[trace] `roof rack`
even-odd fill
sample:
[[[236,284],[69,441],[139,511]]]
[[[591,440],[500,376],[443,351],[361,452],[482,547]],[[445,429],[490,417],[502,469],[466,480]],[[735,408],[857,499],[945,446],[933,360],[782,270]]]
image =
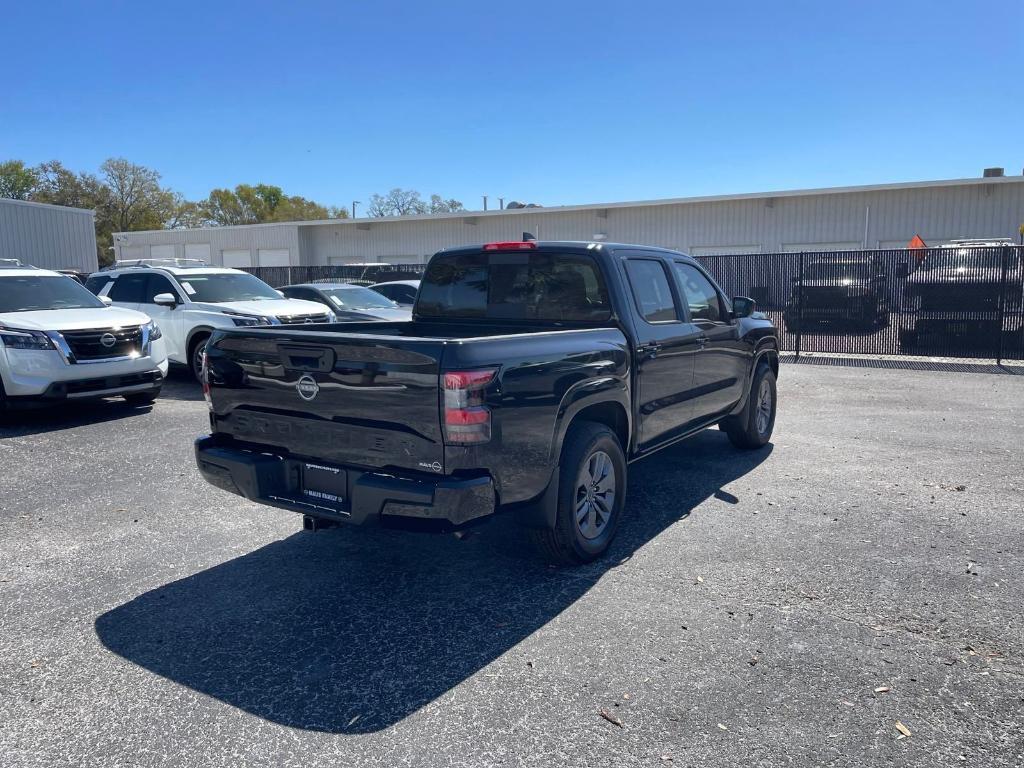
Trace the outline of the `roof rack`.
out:
[[[0,258],[0,269],[39,269],[33,265],[22,264],[20,260],[11,258]]]
[[[131,267],[136,267],[151,268],[162,267],[197,268],[210,266],[208,262],[200,259],[184,258],[151,258],[149,259],[141,259],[119,260],[114,262],[109,269],[117,269]]]

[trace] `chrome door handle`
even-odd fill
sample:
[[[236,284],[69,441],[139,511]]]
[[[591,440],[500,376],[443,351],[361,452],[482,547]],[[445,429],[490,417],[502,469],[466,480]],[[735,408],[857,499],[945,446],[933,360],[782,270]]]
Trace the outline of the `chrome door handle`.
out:
[[[704,349],[708,343],[708,339],[706,337],[702,336],[697,339],[696,343],[699,349]]]

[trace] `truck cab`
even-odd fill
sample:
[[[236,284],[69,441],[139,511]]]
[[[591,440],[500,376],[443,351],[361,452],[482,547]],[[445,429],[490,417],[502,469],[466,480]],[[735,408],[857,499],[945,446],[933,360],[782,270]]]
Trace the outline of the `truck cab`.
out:
[[[774,327],[742,296],[730,301],[697,262],[678,252],[633,245],[522,241],[449,249],[434,255],[426,269],[409,322],[358,322],[301,328],[240,328],[215,331],[206,347],[204,376],[211,412],[211,433],[196,442],[197,466],[211,484],[258,501],[302,513],[310,526],[354,522],[457,530],[504,510],[513,511],[551,559],[580,563],[604,553],[618,527],[626,491],[627,463],[718,424],[738,447],[757,448],[769,441],[774,423],[778,346]]]

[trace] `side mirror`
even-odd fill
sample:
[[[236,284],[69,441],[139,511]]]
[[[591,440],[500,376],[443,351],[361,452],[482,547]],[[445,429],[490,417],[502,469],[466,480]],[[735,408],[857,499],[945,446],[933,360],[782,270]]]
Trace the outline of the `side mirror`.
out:
[[[285,294],[281,291],[280,290],[276,290],[276,292],[279,296],[281,298],[286,298]]]
[[[165,292],[166,293],[160,293],[153,297],[153,303],[157,305],[173,308],[178,304],[177,298],[173,294]]]
[[[108,295],[98,296],[98,297],[101,302],[107,306],[111,306],[113,303],[112,299]]]
[[[747,297],[734,297],[732,301],[732,309],[733,315],[737,318],[749,317],[754,312],[755,306],[755,301]]]

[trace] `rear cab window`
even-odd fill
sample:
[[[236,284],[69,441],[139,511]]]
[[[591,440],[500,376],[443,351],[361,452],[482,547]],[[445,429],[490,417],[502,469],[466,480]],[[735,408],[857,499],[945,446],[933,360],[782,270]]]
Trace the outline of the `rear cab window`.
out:
[[[430,263],[419,289],[417,314],[424,318],[476,318],[586,323],[607,321],[611,316],[611,304],[603,276],[596,262],[587,255],[548,253],[495,253],[437,255]]]
[[[674,297],[662,262],[654,259],[630,258],[625,263],[627,273],[639,314],[649,323],[679,322],[679,318]]]

